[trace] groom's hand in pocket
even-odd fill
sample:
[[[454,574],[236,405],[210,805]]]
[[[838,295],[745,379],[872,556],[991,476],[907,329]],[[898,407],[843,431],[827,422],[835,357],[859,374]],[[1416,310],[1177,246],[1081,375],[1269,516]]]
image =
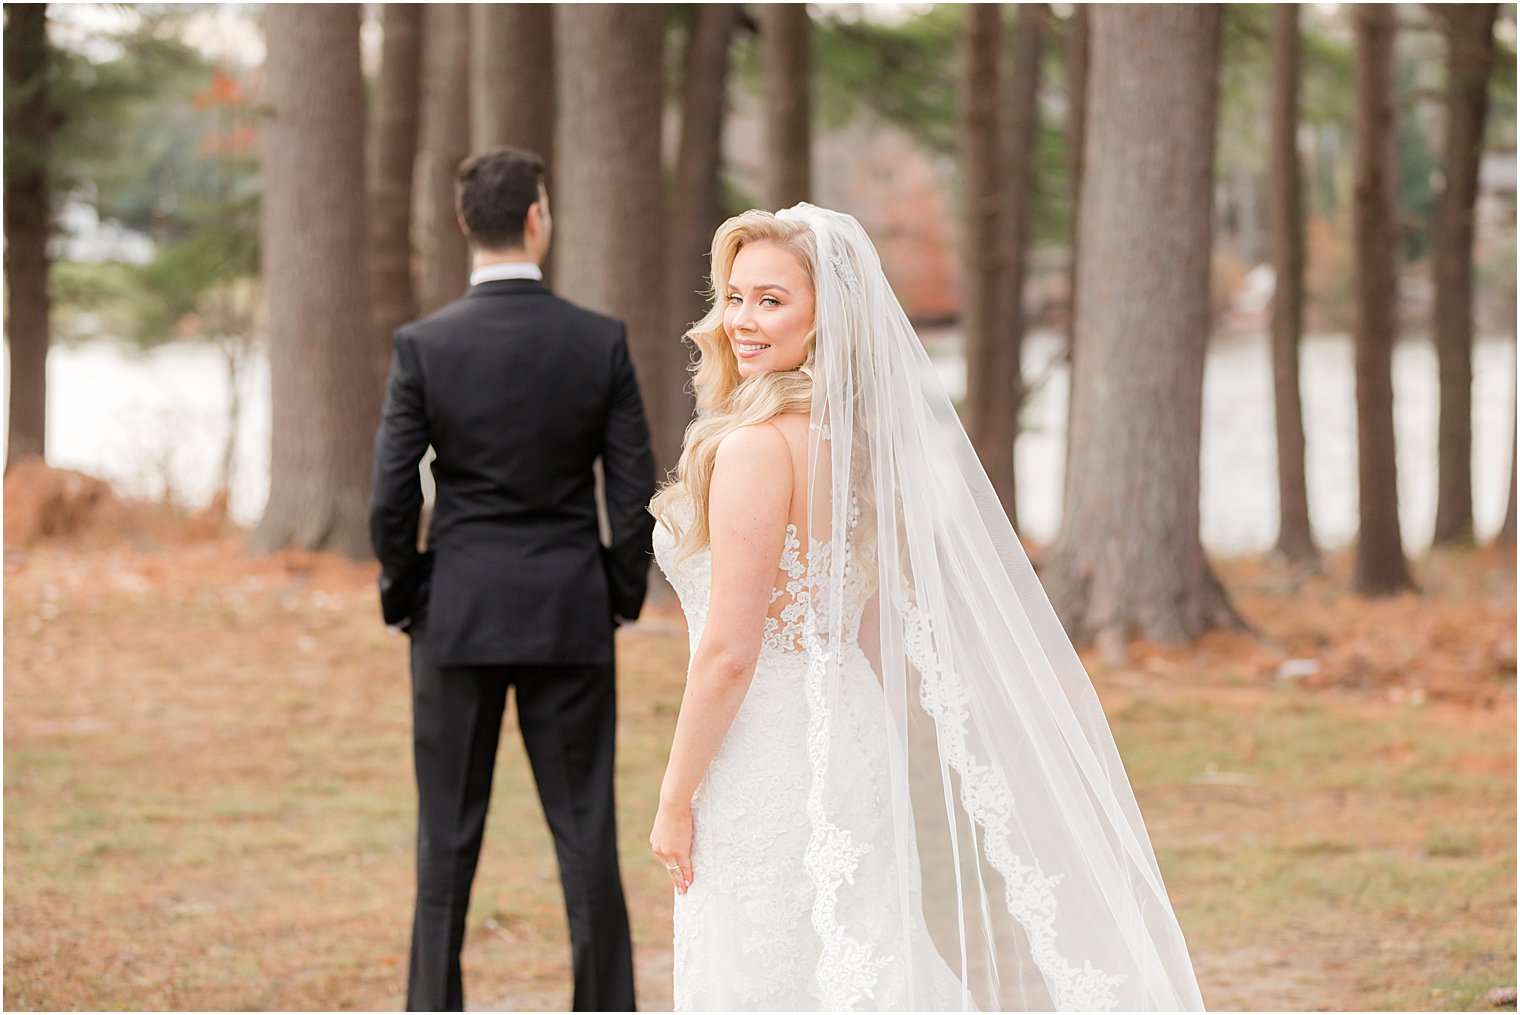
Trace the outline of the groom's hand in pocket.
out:
[[[691,860],[691,850],[693,834],[691,806],[661,802],[650,837],[651,848],[669,875],[677,892],[683,894],[688,890],[694,878]]]

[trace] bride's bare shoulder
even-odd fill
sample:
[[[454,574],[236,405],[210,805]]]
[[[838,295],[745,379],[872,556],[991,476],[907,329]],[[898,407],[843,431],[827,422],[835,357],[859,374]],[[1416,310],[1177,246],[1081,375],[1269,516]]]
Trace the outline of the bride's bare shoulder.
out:
[[[715,533],[720,528],[719,519],[727,519],[741,525],[767,525],[774,520],[778,527],[785,519],[792,487],[791,452],[787,440],[780,430],[768,421],[737,428],[722,438],[716,451],[709,489],[709,523]]]
[[[714,470],[753,472],[769,464],[786,465],[789,443],[785,432],[776,425],[774,419],[735,428],[721,439],[715,453]]]
[[[806,412],[790,412],[777,414],[760,425],[770,428],[782,438],[794,457],[802,452],[806,445],[810,415]]]

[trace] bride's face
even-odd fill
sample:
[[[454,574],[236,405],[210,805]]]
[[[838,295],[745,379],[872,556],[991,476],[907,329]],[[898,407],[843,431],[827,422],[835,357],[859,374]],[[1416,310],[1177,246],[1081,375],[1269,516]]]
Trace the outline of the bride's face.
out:
[[[804,362],[807,337],[814,325],[815,293],[804,266],[794,252],[771,241],[757,241],[743,246],[735,257],[728,282],[723,326],[736,356],[740,375],[747,378],[761,372],[794,370]]]

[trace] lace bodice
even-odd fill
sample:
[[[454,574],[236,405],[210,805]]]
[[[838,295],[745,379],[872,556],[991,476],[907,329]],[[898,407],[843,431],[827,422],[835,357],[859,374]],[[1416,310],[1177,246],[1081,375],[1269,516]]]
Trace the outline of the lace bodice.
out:
[[[822,639],[827,640],[833,628],[828,586],[837,540],[810,540],[807,554],[803,553],[797,524],[788,523],[762,634],[762,652],[801,656],[810,612]],[[704,547],[677,565],[674,560],[674,534],[663,524],[656,524],[653,540],[655,559],[677,593],[687,619],[690,647],[694,652],[705,626],[710,606],[712,567],[710,548]],[[875,588],[870,576],[851,549],[843,567],[844,580],[842,641],[849,646],[856,643],[863,612]],[[689,525],[689,513],[679,521]]]

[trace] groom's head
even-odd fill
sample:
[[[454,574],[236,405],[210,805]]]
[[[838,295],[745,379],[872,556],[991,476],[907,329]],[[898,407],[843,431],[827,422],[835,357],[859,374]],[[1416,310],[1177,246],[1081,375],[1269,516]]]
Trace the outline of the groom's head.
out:
[[[519,254],[536,263],[541,262],[548,248],[552,231],[547,192],[543,183],[544,163],[541,155],[524,149],[502,147],[471,156],[459,168],[456,175],[456,208],[461,227],[476,252],[494,254]]]

